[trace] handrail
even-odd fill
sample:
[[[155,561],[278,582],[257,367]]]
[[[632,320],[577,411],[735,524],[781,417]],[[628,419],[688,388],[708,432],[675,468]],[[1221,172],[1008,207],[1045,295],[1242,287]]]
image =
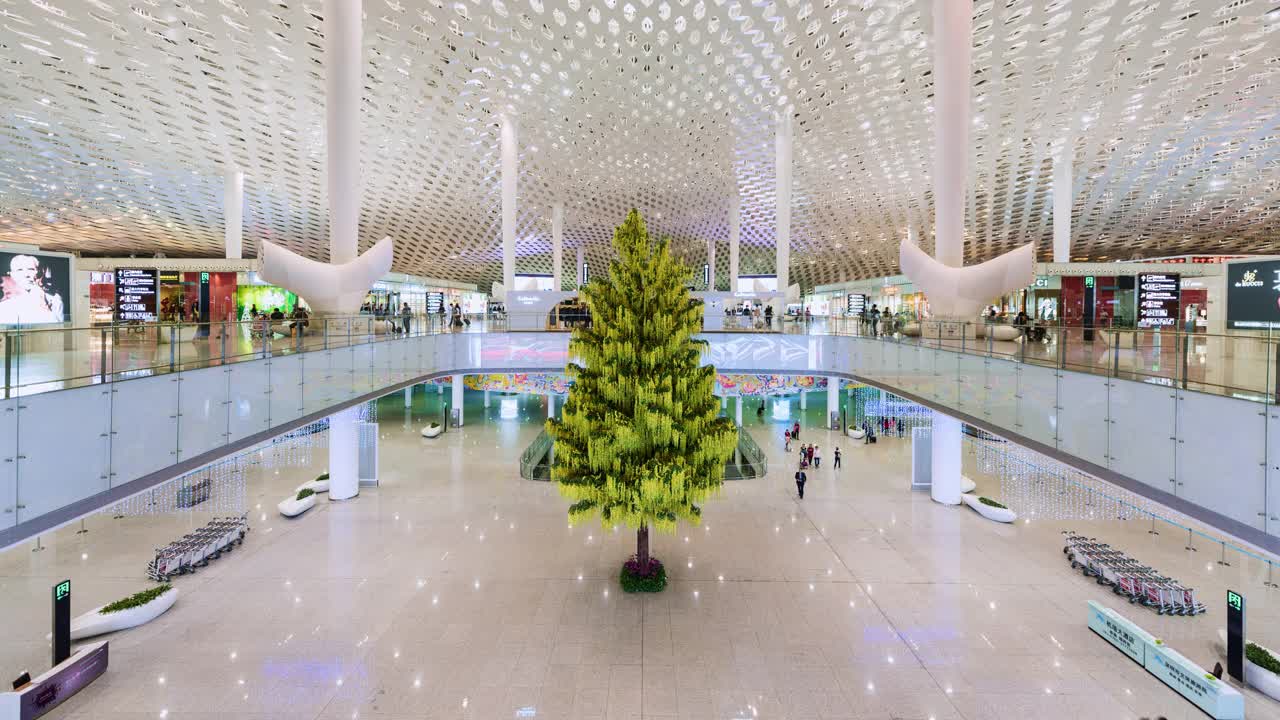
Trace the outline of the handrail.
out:
[[[731,459],[725,466],[735,466],[735,474],[726,473],[726,479],[754,479],[767,475],[767,460],[763,451],[749,434],[740,429],[738,436],[738,451],[741,461],[736,463]],[[538,434],[526,449],[522,452],[519,460],[520,476],[527,480],[551,480],[549,464],[544,471],[543,460],[553,451],[554,441],[544,428]],[[745,472],[744,465],[748,468]]]
[[[519,464],[521,478],[529,480],[551,480],[549,465],[545,473],[539,471],[543,458],[548,456],[554,445],[554,441],[543,427],[528,447],[521,454]]]

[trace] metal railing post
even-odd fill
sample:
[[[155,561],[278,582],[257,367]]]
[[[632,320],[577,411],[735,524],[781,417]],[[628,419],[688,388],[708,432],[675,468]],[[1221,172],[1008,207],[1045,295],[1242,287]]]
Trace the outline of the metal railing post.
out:
[[[1119,365],[1120,331],[1118,330],[1113,330],[1112,357],[1112,377],[1118,377]]]
[[[169,368],[170,372],[174,372],[176,365],[177,326],[170,324],[169,327],[169,343],[170,347],[169,356]]]
[[[223,329],[220,341],[221,364],[226,365],[226,350],[228,330],[228,323],[224,318],[223,325]]]
[[[100,358],[100,382],[105,383],[107,380],[107,338],[108,328],[102,328],[101,333]],[[110,327],[114,328],[114,324]]]
[[[327,351],[329,348],[329,320],[327,317],[323,319],[323,349]]]

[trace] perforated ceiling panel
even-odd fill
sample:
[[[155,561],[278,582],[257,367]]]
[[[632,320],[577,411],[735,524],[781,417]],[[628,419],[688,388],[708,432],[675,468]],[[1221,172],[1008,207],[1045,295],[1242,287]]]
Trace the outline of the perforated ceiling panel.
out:
[[[497,113],[518,116],[520,145],[518,272],[550,272],[550,205],[566,202],[566,281],[572,276],[575,247],[584,246],[593,266],[602,270],[612,229],[634,205],[694,263],[703,263],[707,238],[719,240],[718,275],[727,284],[729,197],[742,194],[742,274],[773,272],[773,132],[775,112],[795,112],[795,200],[791,278],[803,286],[892,273],[908,223],[927,229],[931,215],[931,5],[924,0],[729,2],[710,0],[365,1],[362,249],[386,234],[397,238],[396,270],[488,284],[501,277]],[[246,253],[267,238],[317,258],[328,257],[323,140],[323,37],[320,5],[244,0],[0,0],[0,238],[95,254],[220,255],[223,172],[232,165],[246,172]],[[1274,0],[1006,0],[975,7],[974,108],[966,262],[975,262],[1034,239],[1047,260],[1051,244],[1051,158],[1064,141],[1074,159],[1074,256],[1098,260],[1193,251],[1274,251],[1280,208],[1280,140],[1277,128],[1280,12]]]

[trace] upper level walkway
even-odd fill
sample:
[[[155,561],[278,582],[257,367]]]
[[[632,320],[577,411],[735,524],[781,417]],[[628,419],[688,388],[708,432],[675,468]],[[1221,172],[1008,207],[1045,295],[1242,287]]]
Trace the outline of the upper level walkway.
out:
[[[389,321],[363,317],[315,319],[302,337],[270,333],[250,324],[39,331],[6,336],[6,397],[0,405],[0,548],[61,524],[243,448],[347,407],[431,378],[454,374],[561,370],[568,359],[568,333],[555,331],[507,332],[505,319],[473,319],[469,326],[452,330],[412,317],[408,333],[391,333]],[[1273,552],[1280,548],[1280,414],[1274,403],[1276,344],[1271,339],[1102,330],[1058,329],[1037,342],[871,336],[855,321],[820,320],[809,323],[786,322],[776,331],[709,332],[706,360],[722,371],[828,375],[873,384],[1045,453],[1161,502]]]

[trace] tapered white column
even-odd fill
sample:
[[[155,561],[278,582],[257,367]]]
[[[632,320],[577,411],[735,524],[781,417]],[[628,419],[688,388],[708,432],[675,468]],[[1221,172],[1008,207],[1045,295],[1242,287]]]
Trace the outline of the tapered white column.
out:
[[[329,416],[329,500],[346,500],[359,494],[358,436],[359,407],[352,407]]]
[[[584,269],[585,263],[584,247],[578,246],[576,253],[576,275],[578,288],[581,289],[585,284],[585,273]]]
[[[517,159],[518,155],[517,140],[517,130],[514,120],[505,114],[501,119],[500,131],[501,179],[501,200],[503,279],[504,286],[508,293],[514,292],[515,278],[515,251],[517,184]]]
[[[358,230],[361,200],[360,149],[360,116],[363,81],[361,40],[362,9],[360,0],[324,0],[324,74],[326,81],[326,123],[329,204],[330,208],[330,263],[339,264],[353,260],[358,255]]]
[[[490,390],[483,390],[483,407],[488,408],[490,407]]]
[[[743,423],[743,404],[744,398],[741,394],[736,397],[735,408],[735,421],[737,426],[741,427]]]
[[[838,413],[839,406],[841,379],[837,377],[828,377],[827,386],[827,416],[828,426],[832,426],[831,418],[834,413]]]
[[[552,214],[552,238],[553,260],[553,278],[552,291],[561,291],[563,270],[563,240],[564,206],[562,202],[558,202],[553,205]]]
[[[444,385],[442,384],[438,384],[437,386],[439,395],[443,395],[444,393]]]
[[[226,171],[224,189],[224,238],[225,258],[230,259],[242,259],[243,195],[243,188],[244,176],[240,170],[233,170]]]
[[[907,237],[908,243],[915,246],[919,247],[919,236],[914,226],[909,225],[907,229]]]
[[[412,406],[412,386],[404,388],[404,407],[409,408]]]
[[[730,283],[729,292],[733,293],[738,291],[738,282],[740,267],[741,198],[736,193],[732,199],[729,214],[729,265]]]
[[[934,501],[950,505],[958,505],[961,501],[962,448],[961,441],[961,421],[935,411],[932,418],[931,443],[931,496]]]
[[[548,393],[547,396],[547,418],[555,418],[556,399],[556,395]]]
[[[946,266],[962,267],[964,257],[964,220],[970,127],[972,123],[970,109],[973,0],[934,0],[934,117],[935,133],[933,191],[936,215],[935,242],[935,258]]]
[[[777,291],[782,293],[782,299],[773,301],[775,317],[781,319],[785,311],[787,299],[786,295],[789,285],[790,240],[792,189],[792,119],[789,111],[784,111],[778,119],[775,142],[776,218],[776,263]]]
[[[800,410],[807,410],[807,391],[801,390],[799,394],[800,406]]]
[[[1053,262],[1058,263],[1070,263],[1073,192],[1072,186],[1073,177],[1073,161],[1071,143],[1067,142],[1054,159],[1053,174]]]
[[[721,410],[727,410],[728,397],[725,395],[721,395]]]
[[[710,239],[707,244],[708,249],[707,254],[707,261],[709,270],[707,292],[714,292],[716,289],[716,243],[714,239]]]
[[[451,406],[457,413],[457,426],[464,425],[464,387],[462,375],[453,375],[451,379]]]

